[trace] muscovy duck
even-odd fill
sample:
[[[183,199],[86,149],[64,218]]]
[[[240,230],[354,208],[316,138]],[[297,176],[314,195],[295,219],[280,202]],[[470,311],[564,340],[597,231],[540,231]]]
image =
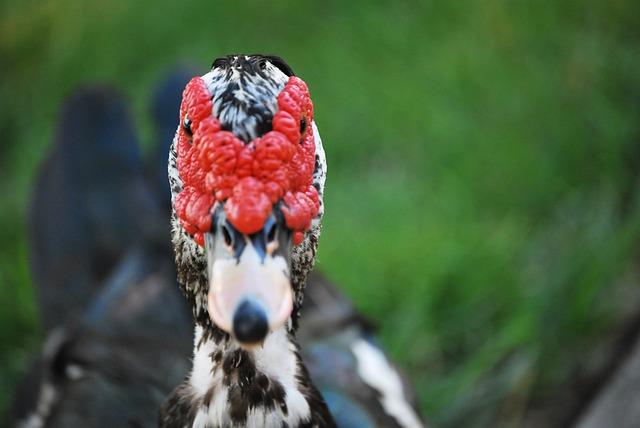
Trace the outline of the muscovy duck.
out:
[[[51,331],[42,356],[16,396],[12,422],[20,426],[156,426],[158,407],[188,371],[190,341],[188,311],[174,283],[167,236],[158,226],[163,220],[162,186],[155,183],[159,161],[145,175],[137,148],[136,137],[122,100],[105,89],[92,89],[72,98],[63,111],[53,153],[42,167],[33,200],[30,225],[32,264],[45,326]],[[176,389],[163,407],[160,423],[166,426],[330,426],[334,418],[338,426],[422,426],[409,391],[374,342],[368,325],[341,294],[321,277],[311,274],[306,291],[301,330],[296,331],[304,279],[313,262],[319,229],[319,215],[301,246],[311,252],[303,267],[295,253],[291,265],[295,296],[290,315],[280,328],[255,329],[267,312],[258,299],[250,301],[245,320],[232,319],[230,331],[223,330],[207,316],[209,300],[204,287],[198,296],[187,278],[207,279],[203,248],[182,228],[181,219],[173,210],[173,233],[180,278],[196,321],[194,365],[185,382]],[[213,98],[213,107],[223,99],[229,116],[218,115],[224,127],[244,141],[267,135],[276,100],[293,73],[280,58],[264,56],[232,56],[216,60],[207,80],[218,74],[217,92],[227,97]],[[161,139],[168,141],[167,105],[176,110],[185,75],[171,76],[157,92],[153,111]],[[270,215],[285,249],[293,237],[282,214],[273,209]],[[174,147],[170,169],[174,202],[181,183],[178,154]],[[321,196],[324,158],[313,159],[313,179]],[[180,116],[182,130],[191,132],[190,141],[198,137],[194,118]],[[234,250],[241,257],[247,247],[263,245],[260,237],[250,233],[244,250]],[[231,239],[245,238],[230,222],[224,224]],[[265,259],[283,251],[268,253],[270,230],[263,234]],[[314,143],[321,144],[313,121],[304,125],[315,131]],[[225,216],[224,209],[214,217],[219,227]],[[295,339],[302,343],[301,358]]]
[[[195,324],[193,367],[187,378],[174,392],[161,411],[161,425],[167,427],[200,426],[334,426],[334,421],[322,396],[315,386],[300,355],[296,334],[307,278],[314,264],[323,212],[323,195],[326,171],[325,155],[313,114],[313,106],[307,86],[280,57],[259,55],[229,55],[215,60],[209,73],[194,78],[186,85],[180,110],[179,123],[169,157],[169,177],[172,196],[172,238],[180,286],[192,308]],[[350,347],[358,363],[358,372],[364,381],[381,393],[380,404],[400,424],[420,426],[419,420],[404,398],[399,380],[382,355],[365,340],[355,338]],[[388,389],[389,375],[396,385]]]

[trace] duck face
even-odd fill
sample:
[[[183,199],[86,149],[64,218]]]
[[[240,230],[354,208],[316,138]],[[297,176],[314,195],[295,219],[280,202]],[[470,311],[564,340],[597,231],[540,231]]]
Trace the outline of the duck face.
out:
[[[324,182],[324,156],[313,118],[313,107],[306,84],[279,58],[259,55],[233,55],[216,60],[207,75],[194,77],[185,87],[180,113],[180,122],[170,160],[170,182],[173,175],[172,196],[175,224],[184,233],[178,234],[178,241],[185,236],[197,245],[195,253],[204,256],[207,284],[197,288],[200,295],[192,298],[199,310],[205,306],[210,322],[232,336],[244,347],[251,347],[262,342],[268,333],[284,325],[301,301],[301,283],[313,263],[322,208],[322,190]],[[194,292],[190,284],[182,284],[187,294]],[[177,254],[176,261],[183,260],[185,255]],[[177,248],[185,247],[174,239]],[[202,265],[201,259],[191,265]]]

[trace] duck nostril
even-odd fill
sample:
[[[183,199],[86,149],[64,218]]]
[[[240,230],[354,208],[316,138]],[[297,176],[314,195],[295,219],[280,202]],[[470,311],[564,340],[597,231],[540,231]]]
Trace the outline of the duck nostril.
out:
[[[273,223],[270,227],[267,234],[267,243],[269,243],[273,242],[276,238],[277,229],[276,227],[276,223]]]
[[[221,227],[224,241],[225,243],[228,247],[232,247],[234,242],[233,241],[233,237],[226,224],[223,224]]]
[[[268,330],[268,323],[266,314],[261,306],[249,300],[243,300],[236,310],[233,319],[233,334],[238,341],[249,344],[260,342],[266,337]]]

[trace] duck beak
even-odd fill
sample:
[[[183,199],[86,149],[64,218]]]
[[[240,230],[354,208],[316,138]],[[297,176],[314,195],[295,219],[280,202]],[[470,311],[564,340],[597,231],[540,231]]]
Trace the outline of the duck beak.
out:
[[[234,240],[234,248],[229,248],[231,257],[225,257],[224,251],[207,251],[208,260],[209,286],[207,302],[209,314],[212,320],[218,327],[231,334],[241,345],[252,346],[261,343],[270,332],[285,324],[291,313],[293,306],[293,294],[289,278],[289,266],[288,257],[275,251],[270,251],[258,234],[249,236],[237,233]],[[209,235],[205,239],[210,240],[215,238]],[[214,245],[222,245],[219,241]]]

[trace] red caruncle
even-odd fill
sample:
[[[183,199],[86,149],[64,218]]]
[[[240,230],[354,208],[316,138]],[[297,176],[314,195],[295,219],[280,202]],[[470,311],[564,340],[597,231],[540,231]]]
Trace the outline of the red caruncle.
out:
[[[313,120],[313,107],[306,84],[299,78],[292,76],[278,96],[278,110],[272,120],[272,130],[248,143],[244,142],[231,132],[223,130],[213,111],[212,98],[202,77],[195,77],[186,85],[180,110],[180,122],[189,126],[180,126],[177,138],[177,167],[183,186],[175,201],[175,210],[184,229],[191,234],[199,245],[203,245],[203,236],[211,229],[211,213],[216,202],[226,202],[224,208],[228,220],[236,229],[245,234],[256,233],[263,227],[275,204],[282,200],[281,208],[287,227],[293,231],[294,244],[299,244],[320,207],[317,189],[313,185],[313,175],[315,163],[315,143],[311,124]]]

